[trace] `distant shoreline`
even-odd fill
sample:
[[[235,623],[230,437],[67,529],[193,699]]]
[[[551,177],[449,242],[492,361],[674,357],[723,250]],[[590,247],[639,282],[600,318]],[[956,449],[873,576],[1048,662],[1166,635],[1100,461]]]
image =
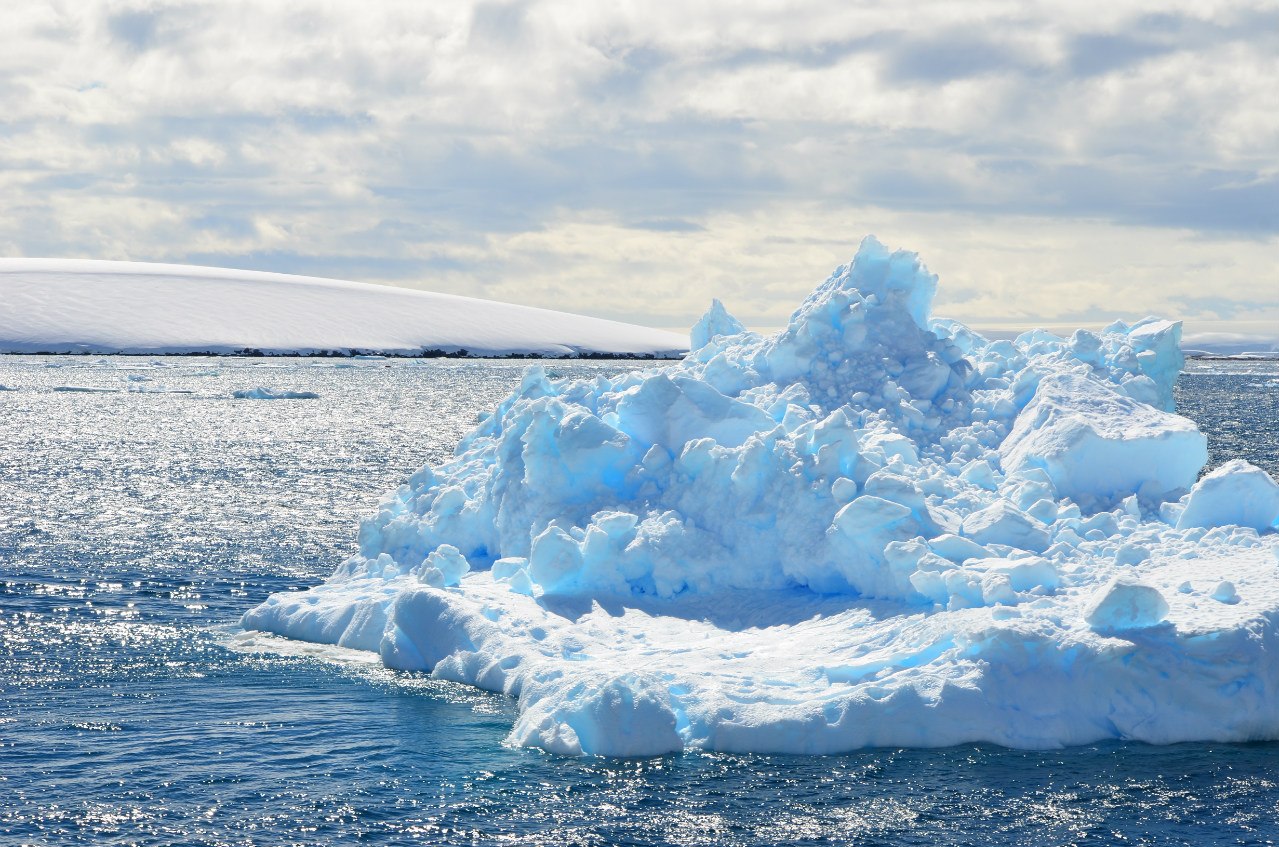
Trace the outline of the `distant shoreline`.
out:
[[[332,350],[310,351],[265,351],[254,348],[245,348],[234,351],[123,351],[77,350],[0,351],[0,356],[112,356],[154,358],[163,357],[272,358],[355,359],[373,360],[386,359],[419,360],[430,359],[515,360],[525,359],[561,361],[587,360],[678,361],[687,354],[675,351],[668,355],[649,353],[621,353],[590,351],[559,355],[534,352],[514,352],[502,354],[476,354],[463,349],[452,351],[432,349],[416,353],[355,350],[346,352]]]
[[[56,355],[144,355],[352,357],[359,354],[402,358],[585,358],[679,357],[688,350],[688,335],[574,313],[470,297],[339,280],[230,269],[114,261],[0,258],[0,352]]]
[[[595,360],[677,361],[687,356],[686,352],[673,352],[669,354],[584,351],[572,354],[555,355],[535,352],[515,352],[500,354],[478,354],[462,349],[453,351],[433,349],[412,353],[400,351],[388,352],[370,350],[266,351],[253,348],[244,348],[233,351],[212,351],[208,350],[172,351],[41,350],[35,351],[0,350],[0,356],[100,356],[155,357],[278,358],[426,360],[435,359],[514,360],[525,359],[558,361]],[[1205,355],[1185,354],[1188,361],[1279,362],[1279,353],[1252,354],[1209,354]]]

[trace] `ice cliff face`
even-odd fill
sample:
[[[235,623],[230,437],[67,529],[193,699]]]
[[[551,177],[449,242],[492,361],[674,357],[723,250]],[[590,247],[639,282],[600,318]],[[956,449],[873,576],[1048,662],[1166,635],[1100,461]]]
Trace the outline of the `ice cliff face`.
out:
[[[275,596],[245,616],[244,627],[379,652],[386,664],[509,692],[521,700],[513,740],[563,753],[647,754],[694,747],[827,752],[872,744],[949,744],[972,739],[1038,747],[1116,737],[1161,741],[1279,737],[1279,669],[1257,663],[1276,635],[1273,480],[1240,462],[1195,482],[1208,454],[1194,423],[1172,414],[1172,387],[1182,364],[1178,324],[1153,320],[1060,338],[1040,330],[994,343],[954,322],[929,317],[937,281],[914,256],[867,238],[854,258],[814,291],[775,337],[747,333],[717,302],[694,330],[693,352],[679,365],[590,381],[554,382],[532,367],[520,387],[459,444],[453,461],[417,472],[360,529],[360,552],[311,592]]]

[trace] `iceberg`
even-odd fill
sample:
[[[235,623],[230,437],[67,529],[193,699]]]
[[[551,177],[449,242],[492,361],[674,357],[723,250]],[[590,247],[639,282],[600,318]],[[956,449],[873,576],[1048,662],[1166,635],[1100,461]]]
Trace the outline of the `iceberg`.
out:
[[[358,550],[321,586],[273,595],[242,617],[243,629],[377,653],[383,665],[507,693],[519,703],[509,741],[565,755],[655,756],[688,749],[821,754],[874,746],[944,746],[973,741],[1038,749],[1121,738],[1155,743],[1279,739],[1279,586],[1275,483],[1259,469],[1234,463],[1198,480],[1207,456],[1204,435],[1173,410],[1172,388],[1182,365],[1179,324],[1150,319],[1063,338],[1040,330],[996,341],[930,313],[938,281],[915,256],[869,239],[799,306],[783,331],[767,336],[747,331],[717,302],[693,333],[693,350],[678,364],[587,380],[551,380],[539,366],[459,443],[452,459],[413,474],[359,527]]]

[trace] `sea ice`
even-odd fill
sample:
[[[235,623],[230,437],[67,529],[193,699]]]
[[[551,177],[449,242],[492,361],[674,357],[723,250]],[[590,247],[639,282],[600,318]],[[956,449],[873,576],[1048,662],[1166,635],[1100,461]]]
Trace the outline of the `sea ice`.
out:
[[[694,330],[693,351],[678,365],[588,380],[556,381],[538,367],[459,444],[452,460],[416,472],[359,528],[359,551],[312,590],[275,594],[243,617],[244,628],[378,653],[383,664],[507,693],[519,701],[510,741],[563,754],[648,755],[687,749],[831,753],[871,745],[940,745],[984,741],[1020,747],[1049,747],[1115,738],[1159,741],[1279,739],[1279,586],[1273,542],[1276,485],[1260,469],[1232,462],[1196,482],[1206,458],[1205,440],[1193,423],[1172,413],[1172,387],[1182,365],[1179,324],[1150,319],[1062,337],[1038,330],[998,342],[930,313],[937,281],[911,252],[891,252],[871,238],[800,306],[785,329],[771,337],[745,331],[718,302]]]
[[[57,386],[52,389],[54,392],[65,393],[119,393],[117,389],[111,388],[67,385],[63,386]]]
[[[234,391],[232,396],[236,399],[318,399],[319,395],[315,392],[303,391],[275,390],[262,387]]]

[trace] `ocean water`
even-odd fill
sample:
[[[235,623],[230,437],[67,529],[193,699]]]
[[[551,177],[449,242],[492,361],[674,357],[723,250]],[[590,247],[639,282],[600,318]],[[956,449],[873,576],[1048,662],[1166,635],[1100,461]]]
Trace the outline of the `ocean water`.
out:
[[[832,757],[743,756],[698,753],[644,760],[570,760],[501,745],[514,711],[507,699],[418,675],[389,672],[358,657],[281,642],[279,653],[237,649],[235,621],[269,593],[320,582],[352,548],[356,523],[385,492],[422,464],[444,458],[462,433],[518,381],[525,362],[0,357],[0,419],[0,844],[74,845],[461,844],[1279,844],[1279,744],[1100,745],[1041,753],[976,745],[940,750],[873,750]],[[1209,434],[1213,463],[1240,455],[1279,474],[1279,363],[1192,362],[1178,386],[1179,403]],[[317,400],[233,400],[232,391],[257,387],[318,393]],[[550,371],[576,376],[618,370],[623,363],[553,363]]]

